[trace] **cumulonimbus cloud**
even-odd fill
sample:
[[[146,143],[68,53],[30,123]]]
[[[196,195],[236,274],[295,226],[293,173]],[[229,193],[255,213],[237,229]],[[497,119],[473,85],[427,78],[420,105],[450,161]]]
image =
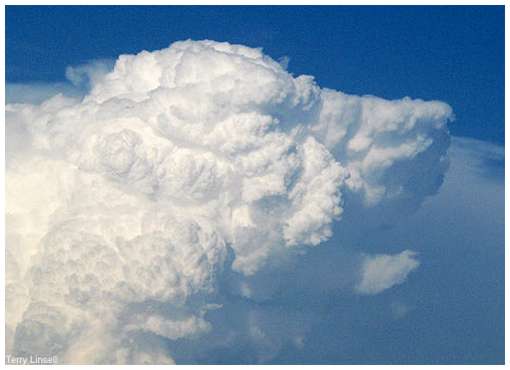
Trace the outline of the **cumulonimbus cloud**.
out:
[[[269,262],[275,263],[292,251],[319,244],[332,236],[331,224],[356,211],[395,202],[419,203],[424,197],[437,191],[446,167],[445,153],[450,143],[446,124],[452,115],[451,108],[443,102],[405,99],[390,101],[370,96],[354,96],[318,87],[312,76],[293,76],[259,49],[210,41],[182,41],[162,50],[118,57],[112,72],[94,77],[90,91],[83,99],[58,95],[38,105],[10,104],[6,106],[7,168],[6,190],[7,194],[7,351],[12,353],[58,355],[62,362],[130,363],[135,362],[163,363],[173,361],[157,338],[171,340],[196,337],[213,329],[206,319],[207,311],[220,309],[212,299],[226,270],[233,270],[241,276],[253,276]]]

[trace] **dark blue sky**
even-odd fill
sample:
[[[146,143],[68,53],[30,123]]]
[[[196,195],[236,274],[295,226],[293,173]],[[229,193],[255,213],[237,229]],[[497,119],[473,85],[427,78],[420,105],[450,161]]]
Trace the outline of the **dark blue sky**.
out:
[[[6,82],[63,81],[65,67],[100,58],[113,58],[122,53],[135,53],[144,49],[151,50],[167,47],[173,41],[184,39],[211,39],[261,47],[275,59],[287,55],[290,59],[289,70],[296,74],[309,74],[315,76],[320,85],[356,94],[371,94],[389,98],[413,97],[446,101],[454,108],[457,119],[450,127],[454,135],[468,136],[499,143],[504,143],[504,6],[474,7],[462,6],[448,7],[226,7],[42,7],[8,6],[6,12]]]

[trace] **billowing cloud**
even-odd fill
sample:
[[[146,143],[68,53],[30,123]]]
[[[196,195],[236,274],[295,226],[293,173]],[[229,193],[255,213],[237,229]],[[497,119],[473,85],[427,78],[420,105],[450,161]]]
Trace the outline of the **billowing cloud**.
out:
[[[396,204],[416,205],[439,188],[447,166],[446,151],[450,142],[446,124],[452,115],[451,108],[442,102],[405,99],[391,101],[369,96],[358,97],[318,87],[311,76],[293,76],[259,49],[210,41],[183,41],[159,51],[120,56],[111,72],[92,75],[90,91],[83,99],[57,95],[39,104],[11,104],[6,106],[7,164],[7,317],[8,353],[58,355],[61,362],[81,363],[174,362],[166,350],[168,343],[195,339],[216,329],[206,317],[224,309],[217,301],[218,293],[236,284],[225,284],[226,275],[249,279],[271,268],[276,269],[290,257],[331,238],[333,222]],[[375,293],[403,280],[417,264],[410,251],[396,256],[376,257],[367,261],[361,291]],[[255,338],[265,335],[253,318],[247,326]],[[68,70],[68,77],[78,82],[89,70]],[[241,296],[250,296],[249,287],[244,285]],[[298,346],[304,333],[294,333]]]
[[[403,283],[406,279],[409,273],[416,269],[419,265],[419,261],[417,260],[414,252],[407,250],[395,255],[367,255],[364,259],[361,270],[361,278],[359,282],[356,286],[356,291],[361,294],[377,294],[396,285]]]
[[[75,66],[68,66],[65,71],[65,77],[75,86],[81,88],[89,88],[94,85],[99,81],[104,78],[104,76],[110,72],[114,65],[114,61],[107,59],[95,59],[97,60],[92,60],[86,63]]]
[[[95,83],[106,75],[113,67],[114,61],[107,59],[97,59],[75,66],[68,66],[65,71],[66,82],[43,82],[43,81],[15,83],[6,83],[6,103],[10,104],[19,103],[23,103],[40,104],[46,100],[61,93],[68,97],[82,98]]]

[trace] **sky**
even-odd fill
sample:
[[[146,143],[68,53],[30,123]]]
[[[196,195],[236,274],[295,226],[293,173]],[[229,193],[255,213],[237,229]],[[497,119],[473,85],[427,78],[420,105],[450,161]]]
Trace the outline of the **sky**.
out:
[[[63,194],[78,194],[88,187],[65,180],[75,175],[65,161],[81,161],[78,166],[109,180],[101,184],[113,194],[119,190],[110,183],[120,183],[125,194],[149,192],[139,178],[147,172],[143,163],[160,163],[135,159],[125,170],[125,162],[140,155],[139,136],[146,142],[159,143],[134,121],[131,134],[118,121],[123,111],[137,105],[134,115],[157,110],[160,97],[150,95],[151,57],[137,59],[139,64],[127,62],[116,78],[126,84],[115,88],[105,76],[119,55],[164,49],[175,41],[207,39],[261,49],[276,62],[259,62],[275,70],[277,85],[300,101],[297,108],[280,107],[281,111],[252,104],[258,98],[273,104],[272,87],[249,88],[251,82],[228,99],[255,114],[273,115],[289,126],[311,125],[310,133],[332,156],[306,155],[317,148],[308,142],[296,152],[305,169],[311,157],[324,161],[314,186],[303,184],[308,203],[334,198],[328,181],[341,184],[341,220],[332,221],[336,208],[324,210],[307,223],[297,216],[313,212],[302,203],[283,204],[271,196],[255,207],[250,199],[281,192],[271,176],[262,181],[275,187],[265,190],[254,182],[237,218],[281,211],[301,227],[283,229],[286,244],[320,244],[290,252],[272,247],[271,213],[251,235],[253,242],[237,235],[232,254],[223,257],[221,243],[214,246],[218,259],[233,262],[233,269],[221,274],[213,296],[193,295],[193,303],[180,305],[165,297],[170,308],[157,308],[158,316],[145,316],[133,306],[125,306],[122,316],[134,311],[138,323],[118,321],[120,327],[140,326],[143,330],[135,336],[136,349],[109,339],[112,333],[124,339],[125,332],[106,329],[97,342],[116,349],[117,361],[173,361],[180,363],[424,364],[489,364],[504,363],[504,10],[503,6],[400,7],[6,7],[6,78],[8,103],[36,102],[29,114],[13,106],[6,126],[8,173],[8,229],[14,256],[18,245],[33,242],[24,225],[37,224],[45,238],[78,240],[73,227],[99,228],[94,223],[75,224],[74,212],[88,212],[94,195],[72,205]],[[174,122],[194,123],[195,115],[217,118],[207,103],[225,97],[207,84],[208,75],[222,62],[216,45],[185,43],[171,48],[203,53],[201,59],[188,61],[189,70],[175,72],[175,80],[190,78],[204,84],[201,91],[181,92],[173,97],[191,113],[161,111],[157,123],[166,136],[178,135],[183,152],[196,147],[195,126],[181,132]],[[103,111],[89,120],[105,120],[106,133],[84,128],[81,136],[64,127],[68,116],[81,123],[90,102]],[[27,322],[21,321],[12,333],[13,353],[23,354],[49,345],[39,341],[34,345]],[[338,122],[353,122],[350,130],[360,131],[345,144],[329,121],[327,108],[347,110]],[[88,343],[72,339],[59,324],[44,322],[57,344],[68,342],[85,354]],[[313,76],[318,86],[351,95],[327,95],[315,106],[313,83],[295,78],[303,74]],[[19,193],[40,181],[49,184],[41,199],[31,198],[18,206]],[[180,183],[160,182],[160,191],[180,194],[180,203],[197,196],[182,190]],[[398,121],[395,136],[379,135],[377,125],[365,131],[359,128],[372,122],[382,124]],[[362,151],[367,140],[380,150],[358,162],[355,156],[345,159],[352,147]],[[89,219],[122,222],[96,205]],[[41,204],[54,204],[57,216],[32,215]],[[60,235],[50,226],[59,220],[67,220],[71,234]],[[405,197],[396,201],[378,192],[381,186],[390,192],[404,189]],[[197,151],[206,168],[223,182],[222,161],[211,168]],[[58,92],[79,100],[57,100],[37,105]],[[243,145],[254,131],[242,131],[232,145]],[[222,235],[215,216],[203,227]],[[42,272],[53,256],[49,251],[35,267]],[[225,189],[211,183],[202,200]],[[137,301],[147,302],[160,294],[143,291]],[[134,220],[139,216],[125,202],[121,211]],[[432,102],[398,100],[392,105],[371,95],[390,100],[410,97]],[[400,158],[403,164],[385,166],[384,156]],[[146,94],[155,105],[145,109],[138,98]],[[66,299],[58,314],[73,318]],[[122,157],[115,157],[115,149],[128,148],[137,148]],[[58,217],[45,228],[40,225],[43,217]],[[146,345],[164,349],[159,353],[147,355]],[[422,137],[429,138],[435,145],[422,149]],[[84,160],[94,146],[101,156]],[[408,154],[404,141],[423,155]],[[130,200],[139,209],[150,208],[145,202]],[[47,141],[56,151],[42,156]],[[216,146],[226,138],[206,136]],[[25,263],[8,254],[22,272]],[[292,83],[280,69],[287,69],[294,78]],[[404,127],[408,122],[419,122],[408,132]],[[239,67],[239,79],[250,76]],[[96,194],[97,199],[112,199],[110,195]],[[24,304],[18,296],[13,310]],[[440,159],[447,152],[449,167]],[[314,122],[315,109],[324,110]],[[191,217],[178,201],[178,210]],[[115,234],[117,225],[102,234]],[[24,148],[27,139],[36,150]],[[121,315],[104,306],[105,313]],[[137,85],[130,76],[146,81]],[[251,55],[250,50],[229,52]],[[191,103],[200,99],[202,110]],[[160,116],[174,113],[167,122]],[[103,140],[92,147],[96,136]],[[345,167],[336,168],[333,158]],[[90,246],[92,238],[80,242]]]
[[[446,101],[453,107],[457,120],[450,128],[453,134],[483,139],[500,144],[504,142],[504,129],[501,123],[504,119],[504,10],[503,6],[411,7],[271,7],[149,7],[24,7],[8,6],[6,10],[6,78],[8,82],[61,81],[67,66],[81,64],[93,59],[115,59],[118,54],[160,49],[174,41],[188,39],[210,39],[263,48],[272,58],[289,57],[289,71],[297,75],[305,73],[315,76],[319,84],[353,94],[370,94],[390,99],[407,96]]]

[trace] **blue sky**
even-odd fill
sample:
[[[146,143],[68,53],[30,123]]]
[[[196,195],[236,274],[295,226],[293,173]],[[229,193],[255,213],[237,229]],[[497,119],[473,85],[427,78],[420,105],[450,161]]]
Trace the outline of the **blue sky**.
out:
[[[418,251],[421,265],[405,284],[376,296],[358,296],[341,289],[307,290],[293,271],[286,272],[284,288],[277,297],[259,304],[257,313],[270,323],[274,312],[283,312],[294,321],[288,327],[306,327],[307,335],[302,352],[284,344],[270,362],[277,363],[503,363],[504,356],[504,10],[502,6],[472,7],[173,7],[22,7],[8,6],[6,12],[6,84],[52,84],[65,90],[65,68],[99,59],[114,59],[120,54],[165,48],[173,41],[185,39],[210,39],[259,47],[275,59],[288,57],[291,73],[313,75],[321,86],[361,95],[368,94],[394,99],[406,96],[444,101],[451,105],[457,119],[449,126],[453,139],[450,153],[452,164],[439,194],[427,199],[419,211],[389,227],[353,231],[354,237],[337,223],[333,239],[303,257],[295,268],[312,280],[317,272],[313,262],[346,258],[337,247],[341,243],[349,252],[359,249],[373,253],[398,252],[407,248]],[[179,362],[232,363],[257,361],[248,344],[242,343],[235,351],[215,347],[197,358],[195,350],[180,342],[178,351],[172,354]],[[226,315],[235,320],[247,302],[224,297],[230,304]],[[337,280],[337,265],[321,271]],[[212,314],[211,320],[225,320]]]
[[[504,8],[500,6],[472,7],[467,6],[443,7],[223,7],[22,7],[8,6],[6,12],[6,77],[8,82],[47,81],[62,81],[66,66],[80,64],[92,59],[113,58],[122,53],[133,53],[164,48],[174,41],[185,39],[210,39],[263,48],[273,58],[290,57],[289,70],[297,75],[303,73],[313,75],[321,86],[332,88],[355,94],[371,94],[391,99],[407,96],[446,101],[453,107],[457,119],[450,131],[456,135],[473,137],[500,143],[504,141]]]

